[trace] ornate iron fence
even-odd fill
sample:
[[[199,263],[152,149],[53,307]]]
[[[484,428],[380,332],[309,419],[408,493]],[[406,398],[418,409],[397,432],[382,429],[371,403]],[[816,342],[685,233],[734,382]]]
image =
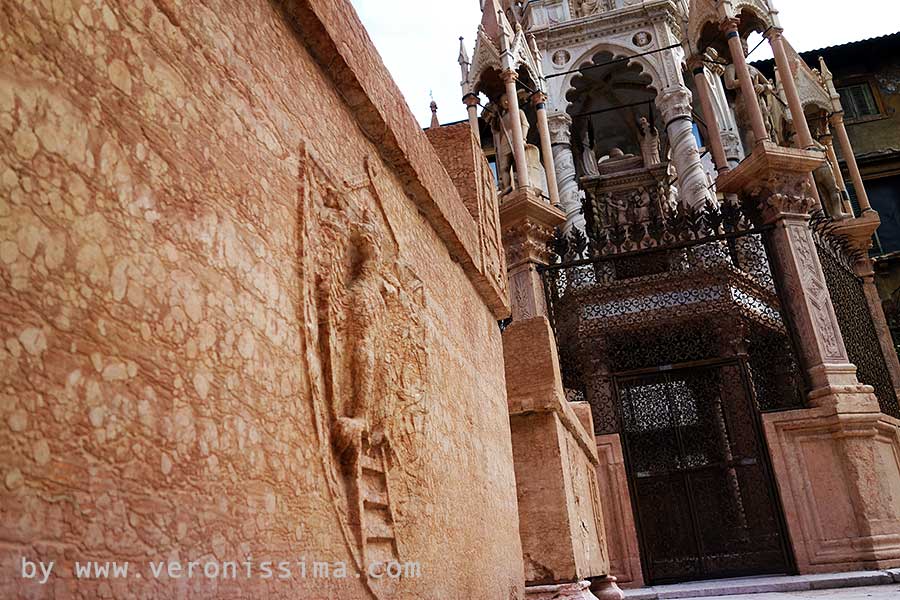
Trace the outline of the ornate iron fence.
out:
[[[892,295],[892,297],[883,303],[885,314],[894,343],[895,351],[900,355],[900,289]]]
[[[557,337],[563,378],[569,400],[587,400],[592,408],[597,434],[618,432],[619,418],[612,374],[731,358],[745,361],[758,408],[764,411],[794,408],[802,405],[802,379],[768,260],[763,229],[753,229],[751,215],[735,205],[707,206],[703,210],[674,212],[655,222],[611,227],[585,235],[576,229],[568,236],[557,235],[551,246],[560,262],[541,269],[551,322]]]
[[[812,221],[817,251],[823,270],[850,362],[857,366],[857,376],[860,381],[874,388],[882,412],[900,419],[900,404],[894,389],[865,294],[862,280],[856,275],[853,264],[860,257],[841,238],[832,234],[829,226],[831,221],[820,216]]]

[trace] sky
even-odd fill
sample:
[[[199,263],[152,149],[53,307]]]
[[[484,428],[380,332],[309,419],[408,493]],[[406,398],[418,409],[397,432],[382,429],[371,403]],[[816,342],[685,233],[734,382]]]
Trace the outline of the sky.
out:
[[[463,35],[470,55],[474,44],[474,34],[481,17],[478,0],[452,0],[445,2],[434,0],[351,0],[369,34],[419,122],[425,127],[430,123],[431,113],[429,107],[432,95],[438,106],[438,115],[442,124],[466,119],[465,108],[461,101],[460,81],[461,77],[457,59],[459,52],[459,37]],[[785,36],[798,51],[805,51],[900,31],[900,0],[777,0]],[[763,44],[752,56],[752,61],[771,57],[767,44]]]

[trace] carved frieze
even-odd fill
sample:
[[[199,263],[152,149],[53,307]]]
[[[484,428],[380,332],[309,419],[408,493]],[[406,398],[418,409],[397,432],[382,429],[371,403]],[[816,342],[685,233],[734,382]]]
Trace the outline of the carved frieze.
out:
[[[750,187],[749,195],[757,200],[764,215],[769,216],[784,214],[792,214],[807,215],[817,203],[811,194],[811,187],[809,176],[802,173],[787,171],[772,171],[767,178],[757,181]]]

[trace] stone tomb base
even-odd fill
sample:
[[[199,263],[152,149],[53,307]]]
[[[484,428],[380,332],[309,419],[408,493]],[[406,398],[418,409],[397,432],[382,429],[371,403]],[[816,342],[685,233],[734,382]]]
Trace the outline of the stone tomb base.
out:
[[[900,421],[878,412],[839,412],[832,408],[821,407],[763,415],[763,420],[798,570],[802,574],[871,569],[887,569],[900,566]]]

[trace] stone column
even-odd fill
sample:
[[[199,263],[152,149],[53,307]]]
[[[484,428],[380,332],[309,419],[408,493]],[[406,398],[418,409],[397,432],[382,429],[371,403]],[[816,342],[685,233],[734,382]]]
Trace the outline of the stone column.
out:
[[[546,108],[547,95],[542,92],[538,92],[532,96],[532,100],[537,116],[537,122],[540,138],[542,159],[546,174],[549,195],[551,204],[555,206],[560,206],[560,196],[555,167],[547,115]]]
[[[665,122],[671,150],[670,154],[678,174],[679,192],[680,201],[688,206],[703,206],[711,197],[705,171],[703,167],[693,130],[693,121],[691,117],[691,93],[686,87],[681,87],[657,96],[656,102]]]
[[[885,363],[896,395],[900,399],[900,365],[879,293],[875,282],[873,265],[872,261],[867,255],[857,261],[856,266],[857,275],[861,278],[870,316],[876,331],[880,348],[885,359]]]
[[[585,231],[585,221],[581,213],[583,193],[579,187],[574,155],[571,144],[571,135],[572,119],[567,113],[554,113],[549,116],[548,121],[560,200],[560,208],[566,215],[566,221],[562,228],[567,234],[574,226]]]
[[[509,119],[512,130],[509,134],[515,165],[517,188],[529,188],[528,167],[525,152],[525,145],[521,123],[519,119],[519,106],[516,86],[517,76],[514,70],[504,71],[502,76],[505,83],[505,87],[508,104],[508,110],[511,114]]]
[[[782,29],[774,27],[768,30],[767,36],[775,58],[775,62],[781,76],[781,81],[788,103],[797,137],[798,147],[807,149],[814,148],[813,139],[806,118],[786,50]]]
[[[861,212],[864,212],[872,210],[858,166],[852,146],[845,126],[842,112],[837,112],[832,115],[829,121],[833,132],[837,137],[845,161],[846,161],[854,187]]]
[[[740,82],[741,91],[751,119],[752,128],[756,146],[769,139],[768,134],[757,95],[752,81],[738,30],[739,21],[735,19],[728,19],[722,23],[721,27],[727,38],[730,52],[737,76]],[[753,149],[747,149],[748,153]]]
[[[477,140],[481,140],[480,130],[477,112],[477,108],[479,104],[479,100],[477,96],[473,94],[468,94],[463,99],[464,104],[466,105],[470,127]]]
[[[730,168],[728,164],[721,133],[721,128],[714,107],[706,69],[701,62],[696,61],[693,71],[695,84],[699,95],[701,107],[706,124],[708,141],[710,146],[711,152],[717,171],[721,172]]]

